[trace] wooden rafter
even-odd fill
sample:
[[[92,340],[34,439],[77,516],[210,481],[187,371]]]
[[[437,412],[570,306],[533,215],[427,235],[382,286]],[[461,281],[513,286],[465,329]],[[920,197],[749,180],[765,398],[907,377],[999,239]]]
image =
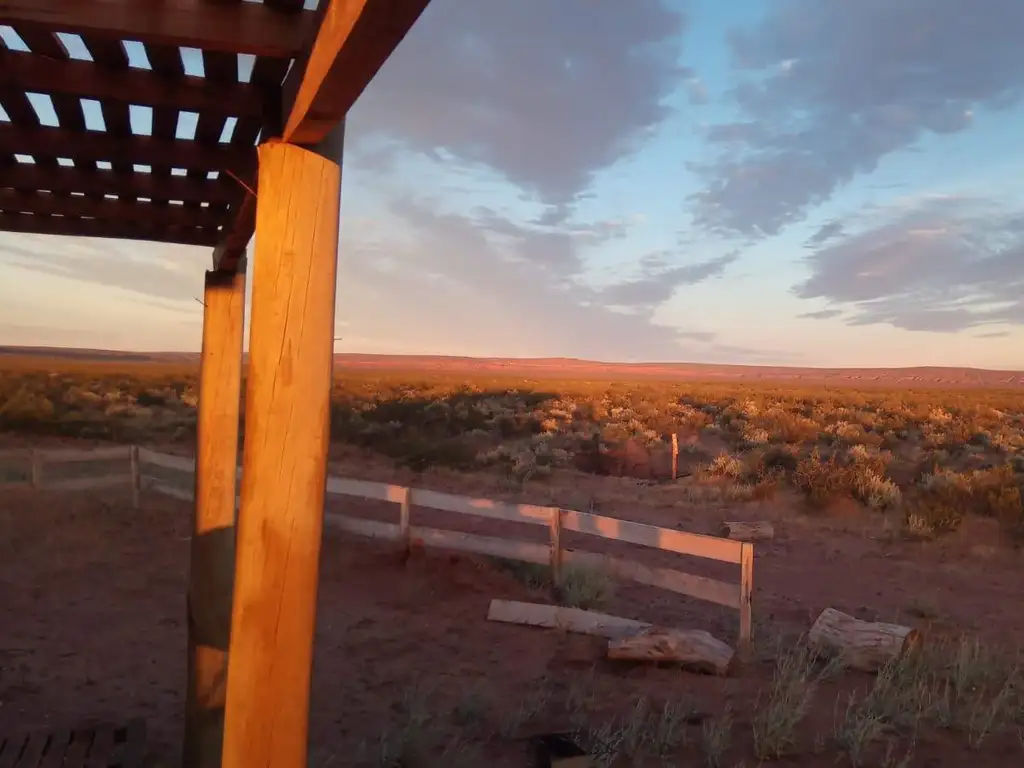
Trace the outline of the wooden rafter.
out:
[[[214,171],[229,169],[236,173],[249,173],[255,164],[255,149],[224,145],[210,146],[191,141],[136,136],[121,138],[102,132],[79,133],[58,128],[43,127],[29,128],[20,125],[0,124],[0,152],[52,158],[72,155],[77,167],[80,161],[90,162],[103,161],[155,166],[160,164],[187,169]]]
[[[201,246],[212,246],[217,242],[218,234],[216,230],[206,230],[195,227],[174,228],[149,226],[131,221],[93,219],[0,212],[0,231],[80,237],[91,237],[149,241]]]
[[[315,42],[292,68],[282,87],[282,138],[291,143],[314,147],[339,125],[349,110],[428,5],[428,0],[323,0],[319,14],[321,18]],[[253,234],[255,225],[255,200],[248,194],[236,207],[224,237],[214,251],[214,269],[233,270]],[[248,186],[255,188],[255,177]]]
[[[164,225],[215,229],[219,224],[220,210],[212,208],[187,209],[182,205],[158,205],[102,197],[68,196],[45,192],[28,192],[9,189],[0,189],[0,210],[7,212],[115,220],[122,220],[145,223],[157,227]]]
[[[106,99],[129,104],[142,104],[234,116],[261,116],[263,112],[262,94],[251,84],[219,82],[215,87],[206,77],[184,76],[173,80],[145,70],[125,68],[116,69],[92,62],[53,58],[33,53],[0,50],[0,87],[52,94],[60,94],[102,100]]]
[[[312,31],[313,14],[285,12],[272,5],[253,3],[197,2],[193,0],[33,0],[0,0],[0,23],[16,27],[37,26],[53,30],[105,38],[137,40],[147,44],[196,47],[204,50],[254,54],[274,58],[291,58],[298,54]]]
[[[111,171],[59,167],[53,168],[29,164],[19,164],[0,172],[0,186],[23,191],[43,190],[61,194],[82,193],[95,196],[113,195],[123,199],[176,200],[199,203],[207,202],[213,205],[228,205],[237,199],[237,183],[230,179],[202,180],[177,176],[160,177],[150,173],[117,174]]]
[[[283,139],[294,144],[314,146],[323,140],[343,118],[414,24],[428,4],[429,0],[328,0],[314,44],[304,57],[297,61],[285,82],[282,95],[285,112]]]

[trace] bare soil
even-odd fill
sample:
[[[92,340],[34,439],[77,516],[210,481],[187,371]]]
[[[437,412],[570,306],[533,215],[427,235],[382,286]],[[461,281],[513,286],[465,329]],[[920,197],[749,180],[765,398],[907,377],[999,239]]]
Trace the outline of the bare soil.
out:
[[[1024,629],[1024,614],[1012,608],[1020,602],[1021,555],[1000,542],[996,530],[973,519],[952,537],[927,544],[893,537],[882,518],[850,506],[813,519],[797,513],[787,496],[730,510],[698,501],[681,486],[643,486],[622,478],[590,478],[570,472],[513,492],[496,477],[437,472],[414,476],[338,449],[332,473],[436,488],[469,495],[521,497],[705,533],[726,518],[772,519],[777,539],[757,545],[754,605],[758,658],[728,681],[662,668],[615,668],[601,661],[601,643],[588,638],[485,621],[491,598],[545,601],[549,598],[484,558],[423,552],[408,561],[366,540],[328,533],[322,554],[318,631],[312,697],[312,766],[352,765],[367,746],[378,750],[381,738],[395,739],[411,700],[422,696],[430,715],[429,743],[438,747],[463,739],[457,750],[424,765],[525,765],[525,735],[567,728],[581,709],[592,724],[629,711],[639,697],[686,699],[695,711],[687,754],[698,755],[703,725],[731,708],[733,725],[723,765],[753,764],[749,723],[772,675],[775,640],[803,632],[827,605],[864,618],[903,621],[935,635],[971,633],[987,644],[1015,649]],[[176,765],[185,685],[184,601],[190,520],[188,504],[151,495],[133,512],[127,492],[57,493],[2,489],[0,504],[0,732],[74,724],[93,719],[147,717],[161,764]],[[622,584],[604,610],[630,618],[707,630],[732,643],[736,632],[735,613],[658,590]],[[1024,746],[1016,733],[994,735],[980,751],[970,751],[959,734],[918,733],[910,766],[1001,766],[1020,761]],[[867,676],[849,673],[821,690],[787,765],[834,764],[829,741],[836,715],[835,703],[847,690],[871,684]],[[529,538],[515,527],[416,510],[431,526]],[[731,580],[732,573],[662,552],[630,549],[629,557]],[[366,517],[397,516],[396,510],[350,499],[331,499],[332,509]],[[601,540],[589,540],[586,548],[602,552]]]

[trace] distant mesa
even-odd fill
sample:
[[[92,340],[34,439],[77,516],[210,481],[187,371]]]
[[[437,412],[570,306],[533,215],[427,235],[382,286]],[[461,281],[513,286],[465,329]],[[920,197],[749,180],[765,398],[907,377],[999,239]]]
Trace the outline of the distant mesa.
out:
[[[686,381],[753,382],[807,385],[910,387],[1003,388],[1024,386],[1024,372],[947,367],[869,368],[824,368],[710,364],[679,362],[615,363],[567,358],[483,358],[425,355],[389,355],[344,353],[335,355],[336,365],[342,369],[421,372],[426,371],[470,376],[490,373],[535,378],[618,380],[653,379],[667,381]],[[30,357],[81,362],[145,364],[197,364],[198,353],[176,352],[132,352],[73,348],[0,346],[0,362],[6,357]]]

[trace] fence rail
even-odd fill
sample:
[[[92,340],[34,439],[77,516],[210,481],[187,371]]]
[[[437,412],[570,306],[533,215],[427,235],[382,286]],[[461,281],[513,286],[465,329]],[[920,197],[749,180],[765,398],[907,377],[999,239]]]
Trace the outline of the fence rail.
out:
[[[398,523],[382,522],[328,512],[324,521],[329,527],[370,538],[401,542],[407,547],[415,545],[457,550],[550,566],[555,584],[560,581],[565,565],[600,569],[618,577],[731,608],[739,612],[739,646],[749,647],[752,626],[753,544],[675,530],[596,514],[544,506],[495,501],[365,480],[328,476],[325,493],[399,504]],[[0,452],[0,464],[21,458],[29,469],[29,480],[18,484],[45,490],[91,490],[126,485],[133,489],[133,504],[138,508],[140,492],[146,490],[190,502],[194,497],[192,489],[177,487],[146,470],[152,466],[189,475],[195,473],[195,460],[161,453],[137,446],[123,446],[96,450],[29,450]],[[663,567],[651,567],[632,560],[565,547],[562,540],[567,531],[741,566],[738,585]],[[542,544],[411,525],[412,506],[548,528],[549,543]],[[130,461],[129,473],[49,480],[46,464],[120,460]]]

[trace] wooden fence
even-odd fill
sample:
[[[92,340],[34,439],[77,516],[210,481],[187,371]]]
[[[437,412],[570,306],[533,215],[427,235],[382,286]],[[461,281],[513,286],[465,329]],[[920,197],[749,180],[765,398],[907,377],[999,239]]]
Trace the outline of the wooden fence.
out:
[[[623,578],[738,610],[739,614],[739,648],[746,649],[750,644],[754,551],[751,543],[680,531],[595,514],[552,507],[502,502],[363,480],[327,476],[326,493],[389,502],[398,505],[398,522],[387,523],[328,512],[324,522],[330,527],[366,537],[506,558],[550,566],[554,583],[558,583],[566,565],[598,569]],[[0,453],[0,464],[20,457],[30,469],[24,485],[46,490],[89,490],[123,485],[132,487],[134,505],[138,507],[140,491],[148,490],[186,501],[193,501],[193,490],[172,485],[146,469],[156,467],[186,474],[194,474],[194,460],[153,451],[137,446],[124,446],[98,450],[10,451]],[[632,560],[565,547],[562,538],[567,531],[738,565],[739,583],[729,583],[668,568],[647,566]],[[548,528],[548,544],[542,544],[411,525],[410,512],[413,506]],[[56,479],[47,478],[46,464],[94,461],[113,461],[123,459],[130,465],[124,474]]]

